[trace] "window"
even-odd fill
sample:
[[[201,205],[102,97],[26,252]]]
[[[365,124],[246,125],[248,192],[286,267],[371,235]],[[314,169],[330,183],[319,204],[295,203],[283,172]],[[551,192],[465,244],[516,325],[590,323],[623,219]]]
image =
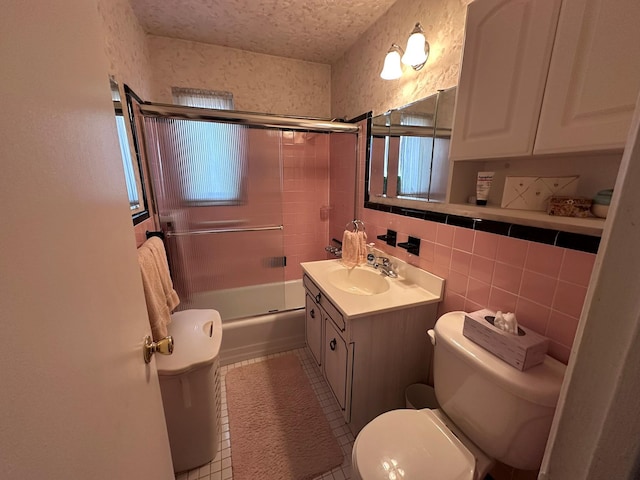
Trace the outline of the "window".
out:
[[[136,149],[137,148],[135,136],[131,137],[134,143],[130,145],[128,125],[132,128],[123,109],[119,85],[112,76],[110,78],[111,93],[115,112],[115,117],[120,149],[126,184],[130,208],[132,215],[134,225],[148,218],[149,218],[141,175],[141,168]],[[132,156],[132,148],[136,154]],[[125,86],[125,91],[129,88]]]
[[[177,131],[182,191],[183,198],[187,203],[197,205],[224,205],[241,203],[242,198],[242,187],[246,165],[246,141],[244,127],[229,123],[193,120],[180,120]],[[233,97],[231,93],[179,88],[172,89],[174,103],[186,106],[229,110],[233,109]]]

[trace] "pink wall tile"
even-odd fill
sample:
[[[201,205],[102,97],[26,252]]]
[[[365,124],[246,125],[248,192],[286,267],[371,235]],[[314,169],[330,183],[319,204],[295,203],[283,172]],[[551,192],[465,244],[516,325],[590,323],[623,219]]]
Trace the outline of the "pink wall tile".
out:
[[[437,228],[436,241],[437,244],[444,245],[450,247],[453,245],[454,232],[456,228],[450,225],[442,224],[438,224]]]
[[[456,228],[454,234],[453,244],[453,248],[467,252],[472,252],[474,244],[475,233],[473,230],[464,228]]]
[[[553,341],[550,341],[547,354],[565,364],[567,364],[569,360],[571,349],[568,347],[559,344]]]
[[[552,309],[547,327],[546,334],[549,338],[562,345],[569,346],[573,344],[574,339],[577,329],[579,319],[569,316],[557,311],[553,310]]]
[[[498,236],[484,232],[476,232],[474,244],[473,249],[473,254],[476,255],[491,259],[495,259],[498,245]]]
[[[544,332],[546,331],[550,313],[550,307],[535,303],[523,298],[519,298],[515,311],[518,323],[537,332]]]
[[[527,255],[528,246],[528,242],[518,239],[501,236],[498,239],[498,243],[496,255],[496,260],[515,266],[524,266]]]
[[[561,281],[559,281],[557,286],[553,304],[553,308],[574,318],[579,318],[582,310],[587,288],[581,286]]]
[[[420,257],[427,262],[434,263],[435,259],[435,244],[427,240],[421,239],[420,250]]]
[[[520,292],[520,296],[541,304],[547,305],[551,305],[556,288],[557,283],[557,279],[526,270],[524,270]]]
[[[461,295],[454,293],[450,291],[445,291],[444,298],[440,304],[438,310],[439,315],[441,315],[448,312],[464,310],[465,304],[465,297]]]
[[[498,262],[496,262],[493,277],[493,285],[514,294],[518,294],[523,273],[523,269]]]
[[[451,253],[451,270],[467,275],[469,274],[471,258],[473,256],[469,253],[453,249]]]
[[[595,255],[589,253],[570,250],[566,250],[559,277],[562,280],[578,284],[584,286],[588,286],[595,261]]]
[[[467,299],[470,300],[476,304],[484,306],[488,305],[491,286],[490,284],[475,279],[470,277],[468,281],[467,290]]]
[[[468,275],[451,270],[448,277],[447,282],[447,288],[454,293],[461,294],[459,295],[466,296],[467,294],[467,284],[469,279]]]
[[[559,274],[562,263],[564,253],[564,249],[559,248],[554,246],[531,242],[530,244],[525,266],[529,270],[555,277]]]
[[[436,243],[434,252],[435,252],[434,262],[436,265],[448,267],[449,269],[451,261],[452,249],[449,247],[437,244]]]
[[[482,281],[486,283],[490,283],[492,282],[495,263],[493,260],[488,259],[474,255],[471,260],[470,269],[470,275],[471,277]]]
[[[515,312],[518,297],[514,294],[503,290],[493,285],[491,288],[488,307],[494,311],[511,312]]]

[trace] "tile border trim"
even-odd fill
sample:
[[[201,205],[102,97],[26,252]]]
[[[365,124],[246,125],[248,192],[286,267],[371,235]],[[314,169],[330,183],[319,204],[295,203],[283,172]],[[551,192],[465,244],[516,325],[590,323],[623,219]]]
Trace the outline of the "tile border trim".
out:
[[[590,253],[597,253],[600,242],[600,237],[521,225],[504,222],[480,219],[437,212],[426,211],[403,207],[373,203],[365,201],[364,208],[370,209],[387,213],[421,219],[504,236]]]

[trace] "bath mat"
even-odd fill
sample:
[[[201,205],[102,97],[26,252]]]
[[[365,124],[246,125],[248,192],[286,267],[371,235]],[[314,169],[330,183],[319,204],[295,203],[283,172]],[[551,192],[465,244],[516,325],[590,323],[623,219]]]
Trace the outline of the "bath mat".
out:
[[[312,479],[342,464],[343,454],[332,431],[298,358],[292,354],[232,369],[226,375],[226,388],[232,455],[233,480],[301,480]]]

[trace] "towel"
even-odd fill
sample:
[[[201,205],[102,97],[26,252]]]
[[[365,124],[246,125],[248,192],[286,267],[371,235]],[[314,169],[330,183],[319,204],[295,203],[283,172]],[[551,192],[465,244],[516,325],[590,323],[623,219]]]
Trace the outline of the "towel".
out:
[[[158,237],[152,237],[143,244],[138,250],[138,262],[140,267],[143,286],[150,324],[154,341],[158,341],[168,335],[167,325],[171,322],[171,312],[179,304],[179,299],[172,285],[163,243]]]
[[[174,290],[172,280],[169,269],[166,252],[163,241],[157,237],[152,237],[144,243],[148,245],[152,252],[156,261],[160,275],[163,292],[165,296],[169,310],[172,311],[179,305],[180,301],[176,291]]]
[[[366,263],[366,241],[367,237],[365,232],[362,231],[354,232],[346,230],[343,235],[342,252],[342,263],[347,267],[352,268],[358,265]]]

